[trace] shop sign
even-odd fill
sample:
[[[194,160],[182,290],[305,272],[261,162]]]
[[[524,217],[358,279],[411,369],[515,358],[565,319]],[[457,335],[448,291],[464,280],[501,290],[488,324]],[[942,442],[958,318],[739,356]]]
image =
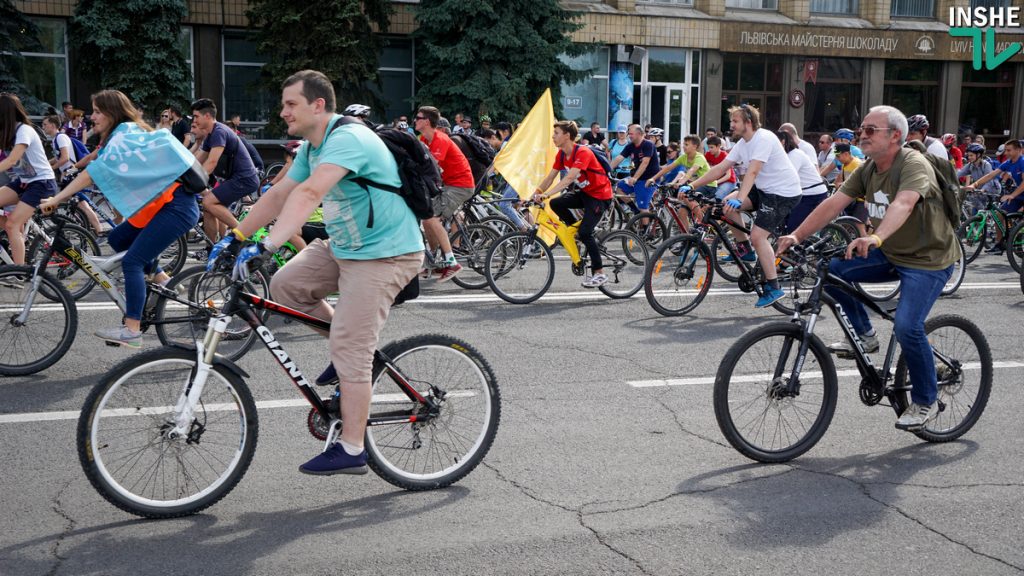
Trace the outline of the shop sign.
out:
[[[583,97],[565,97],[565,107],[568,109],[581,109],[583,106]]]

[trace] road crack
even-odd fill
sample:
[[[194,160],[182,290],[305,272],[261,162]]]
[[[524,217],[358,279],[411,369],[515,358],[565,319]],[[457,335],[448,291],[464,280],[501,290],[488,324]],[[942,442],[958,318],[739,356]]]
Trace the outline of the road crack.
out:
[[[60,546],[63,541],[74,529],[77,523],[64,509],[61,499],[64,493],[71,485],[73,481],[68,481],[58,492],[53,499],[51,505],[51,509],[59,516],[65,520],[64,529],[51,548],[51,554],[55,559],[55,563],[47,573],[47,576],[54,576],[67,558],[60,555],[59,550]]]

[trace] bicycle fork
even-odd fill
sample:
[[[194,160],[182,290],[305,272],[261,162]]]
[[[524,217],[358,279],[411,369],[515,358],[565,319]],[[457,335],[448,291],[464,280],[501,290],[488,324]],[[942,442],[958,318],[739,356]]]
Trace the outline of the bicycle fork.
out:
[[[197,363],[185,387],[174,408],[174,427],[165,433],[171,440],[189,436],[194,418],[195,410],[201,399],[210,371],[214,362],[217,347],[224,334],[231,319],[231,316],[219,315],[210,319],[207,332],[202,342],[196,342]]]

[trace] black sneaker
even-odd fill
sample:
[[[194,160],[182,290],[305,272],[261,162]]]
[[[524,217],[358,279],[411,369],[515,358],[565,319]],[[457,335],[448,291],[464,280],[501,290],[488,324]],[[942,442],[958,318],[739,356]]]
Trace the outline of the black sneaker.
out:
[[[338,384],[338,376],[333,363],[330,363],[326,369],[319,375],[315,382],[316,385],[321,386],[335,385]]]
[[[313,475],[356,474],[362,475],[368,472],[366,461],[368,453],[364,450],[359,456],[349,455],[343,448],[340,443],[336,443],[329,448],[300,467],[300,472]]]

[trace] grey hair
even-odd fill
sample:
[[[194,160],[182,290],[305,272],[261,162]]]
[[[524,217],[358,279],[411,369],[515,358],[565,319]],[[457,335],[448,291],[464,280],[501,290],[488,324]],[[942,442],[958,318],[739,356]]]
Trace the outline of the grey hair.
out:
[[[884,113],[887,117],[887,127],[898,131],[900,135],[899,144],[901,146],[905,145],[908,128],[908,122],[906,117],[901,111],[894,107],[885,105],[881,105],[870,108],[869,113]]]

